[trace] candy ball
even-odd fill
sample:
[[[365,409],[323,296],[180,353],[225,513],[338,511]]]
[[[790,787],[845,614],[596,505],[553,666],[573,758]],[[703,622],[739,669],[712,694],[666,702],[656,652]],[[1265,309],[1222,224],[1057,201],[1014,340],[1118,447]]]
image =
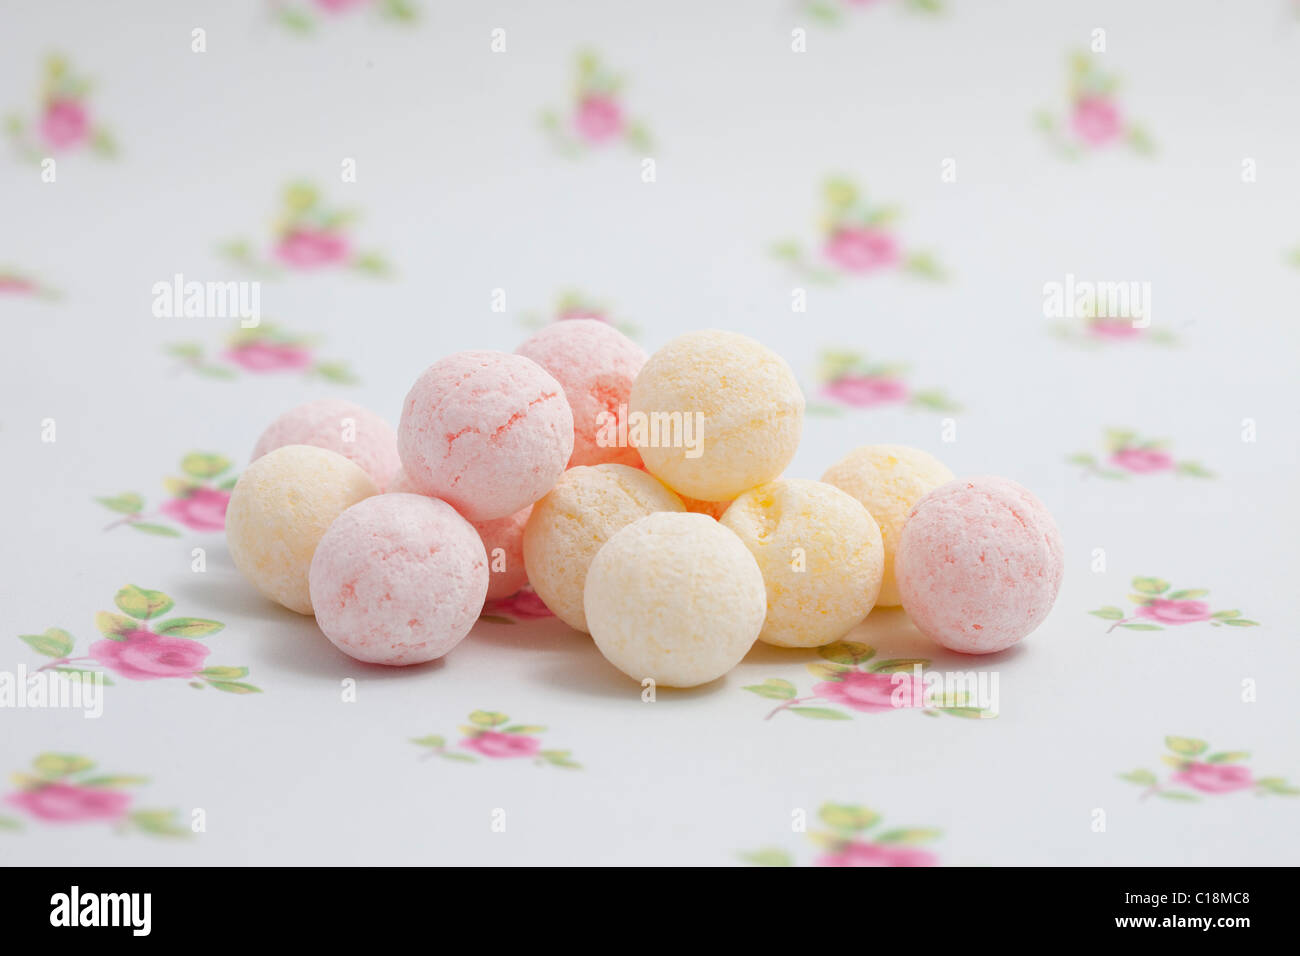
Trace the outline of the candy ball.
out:
[[[592,319],[573,319],[550,324],[520,345],[516,352],[536,362],[562,385],[574,417],[574,448],[568,463],[569,467],[610,463],[639,467],[642,460],[634,447],[619,442],[623,434],[618,424],[625,418],[633,381],[646,361],[646,354],[638,345],[607,323]]]
[[[417,380],[405,399],[398,431],[398,451],[409,480],[418,492],[445,500],[471,521],[484,521],[511,515],[536,501],[549,490],[562,473],[574,447],[573,416],[561,385],[537,364],[522,356],[490,351],[469,351],[452,355],[431,365]]]
[[[779,476],[795,455],[801,432],[805,401],[794,374],[779,355],[752,339],[733,332],[711,330],[681,335],[652,355],[632,385],[628,430],[648,470],[678,493],[702,500],[723,501]]]
[[[603,655],[616,667],[637,682],[648,678],[665,686],[693,687],[722,677],[744,657],[759,635],[767,608],[763,577],[753,556],[736,535],[708,516],[689,513],[656,513],[640,519],[612,535],[592,560],[585,587],[584,607],[593,640]]]
[[[895,445],[873,445],[857,448],[826,471],[821,480],[844,490],[863,504],[879,526],[885,549],[884,571],[877,606],[897,606],[901,602],[894,571],[895,556],[900,534],[909,511],[924,494],[955,478],[953,473],[939,460],[919,449]]]
[[[803,479],[782,479],[759,486],[737,497],[719,521],[737,535],[757,561],[766,586],[767,615],[758,639],[780,647],[817,647],[839,640],[867,616],[879,592],[884,560],[881,533],[874,519],[856,499],[829,484]]]
[[[1064,561],[1062,540],[1051,514],[1031,492],[1006,478],[978,477],[949,482],[924,496],[911,511],[903,528],[895,559],[895,571],[904,609],[921,632],[947,649],[974,654],[997,652],[1018,642],[1036,628],[1050,612],[1062,581]]]
[[[387,487],[400,466],[395,432],[386,421],[371,411],[353,403],[338,399],[326,398],[307,403],[288,410],[271,423],[258,439],[251,456],[254,461],[276,448],[292,444],[310,445],[334,451],[354,462],[369,474],[381,491]]]
[[[232,559],[239,571],[265,596],[298,613],[311,614],[313,610],[308,583],[309,570],[318,542],[336,518],[349,507],[379,492],[377,485],[361,467],[334,451],[307,445],[289,445],[271,451],[248,465],[231,493],[225,520],[226,539]]]
[[[588,630],[584,607],[584,588],[590,562],[611,535],[637,519],[658,511],[682,512],[683,507],[678,497],[649,473],[622,465],[609,464],[568,469],[551,491],[534,506],[524,531],[523,548],[527,576],[534,590],[550,610],[568,625],[580,631]]]
[[[468,634],[483,607],[489,574],[484,546],[472,526],[444,501],[419,495],[400,493],[371,497],[345,510],[323,535],[310,566],[310,591],[317,622],[329,641],[357,660],[388,665],[413,665],[442,657]]]

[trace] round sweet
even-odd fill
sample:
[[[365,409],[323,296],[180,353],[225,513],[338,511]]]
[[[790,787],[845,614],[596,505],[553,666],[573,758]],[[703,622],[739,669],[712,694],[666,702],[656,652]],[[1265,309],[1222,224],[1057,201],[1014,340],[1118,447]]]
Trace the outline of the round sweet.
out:
[[[580,466],[566,471],[550,493],[535,504],[524,531],[523,548],[527,577],[535,592],[555,615],[576,630],[588,631],[584,607],[584,587],[590,563],[599,549],[614,533],[638,519],[655,512],[683,512],[683,505],[676,495],[649,473],[622,465],[608,464],[593,466]]]
[[[681,335],[652,355],[635,381],[629,405],[629,433],[648,470],[675,491],[702,500],[723,501],[779,476],[795,455],[801,432],[805,401],[795,377],[782,357],[749,337],[733,332],[710,330]],[[637,426],[641,425],[649,434],[637,437]]]
[[[585,587],[584,605],[593,640],[603,655],[617,668],[635,680],[677,687],[692,687],[715,680],[730,671],[751,648],[762,629],[767,606],[763,577],[753,556],[736,535],[708,516],[690,513],[656,513],[640,519],[612,535],[592,560]]]
[[[468,634],[483,607],[489,579],[487,559],[482,542],[472,526],[445,502],[421,495],[397,493],[371,497],[345,510],[323,535],[310,566],[310,592],[318,624],[332,644],[359,661],[391,665],[419,664],[444,656]]]
[[[326,398],[300,405],[285,412],[268,426],[256,443],[251,458],[255,460],[276,449],[291,444],[311,445],[337,452],[357,464],[369,474],[381,491],[388,487],[394,475],[400,467],[395,431],[384,419],[364,407],[340,399]]]
[[[767,615],[758,639],[779,647],[819,647],[840,639],[864,619],[875,603],[882,577],[884,555],[880,530],[871,515],[856,499],[832,485],[805,479],[779,479],[739,495],[719,520],[722,525],[736,534],[758,562],[766,587]]]
[[[416,381],[405,400],[398,430],[398,451],[409,480],[418,492],[445,500],[470,521],[484,521],[511,515],[541,498],[561,475],[573,450],[573,416],[561,385],[530,358],[490,350],[455,353],[429,367]]]
[[[574,445],[568,467],[613,463],[639,468],[641,460],[636,448],[618,442],[620,420],[625,417],[633,381],[646,361],[646,354],[638,345],[609,324],[595,319],[573,319],[553,323],[545,327],[519,346],[516,353],[532,360],[548,372],[562,385],[574,417]]]
[[[351,506],[380,492],[377,485],[361,467],[336,452],[309,445],[288,445],[272,451],[254,461],[243,472],[231,494],[225,520],[226,541],[235,566],[263,595],[300,614],[313,613],[308,581],[309,570],[317,544],[335,519]]]
[[[863,504],[878,524],[884,544],[885,554],[884,572],[877,606],[896,606],[901,603],[894,570],[896,548],[907,514],[922,496],[954,478],[953,473],[935,457],[918,449],[896,445],[872,445],[856,448],[824,473],[822,480],[847,492]]]
[[[484,544],[491,574],[487,595],[488,601],[512,596],[528,583],[523,554],[523,531],[533,507],[529,506],[512,515],[482,522],[471,522]],[[419,494],[400,465],[389,486],[390,492]]]
[[[977,477],[949,482],[924,496],[911,511],[904,526],[895,558],[895,571],[904,609],[921,632],[947,649],[974,654],[992,653],[1011,646],[1033,631],[1051,611],[1063,577],[1064,560],[1062,540],[1051,514],[1033,494],[1015,482],[1000,477]]]

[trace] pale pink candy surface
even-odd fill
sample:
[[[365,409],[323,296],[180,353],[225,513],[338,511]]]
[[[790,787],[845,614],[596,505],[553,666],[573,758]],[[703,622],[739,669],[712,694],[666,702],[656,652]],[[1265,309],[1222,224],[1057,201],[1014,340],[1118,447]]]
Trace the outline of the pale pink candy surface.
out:
[[[641,457],[634,447],[601,444],[598,439],[604,412],[618,421],[621,407],[628,404],[633,381],[647,360],[646,354],[638,345],[607,323],[591,319],[573,319],[548,325],[523,343],[515,352],[533,360],[561,383],[573,412],[574,422],[574,449],[567,467],[613,463],[641,468]]]
[[[272,451],[287,445],[300,444],[323,448],[339,453],[362,468],[382,491],[387,488],[400,465],[397,449],[396,433],[384,419],[361,406],[339,399],[325,398],[300,405],[282,414],[268,426],[256,443],[250,460],[255,460]]]
[[[321,539],[311,563],[308,582],[318,626],[339,649],[360,661],[393,665],[418,664],[444,656],[467,635],[481,611],[487,591],[489,571],[483,544],[474,528],[446,502],[415,494],[384,494],[367,499],[341,513]]]
[[[443,499],[471,521],[484,521],[513,515],[545,495],[563,471],[573,449],[573,416],[561,384],[532,360],[522,356],[490,351],[468,351],[454,354],[433,364],[418,378],[405,399],[398,429],[398,451],[410,484],[418,492]]]
[[[1064,560],[1061,536],[1049,511],[1033,494],[1015,482],[997,476],[954,480],[931,491],[913,507],[903,527],[895,560],[895,573],[904,609],[920,631],[944,647],[966,653],[991,653],[1012,646],[1033,631],[1050,612],[1062,581]]]

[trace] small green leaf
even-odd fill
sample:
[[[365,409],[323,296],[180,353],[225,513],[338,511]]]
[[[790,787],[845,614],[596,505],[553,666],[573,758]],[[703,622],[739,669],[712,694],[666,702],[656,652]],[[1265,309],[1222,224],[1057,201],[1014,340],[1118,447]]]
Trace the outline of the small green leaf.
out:
[[[1219,752],[1209,755],[1205,760],[1210,763],[1228,763],[1248,759],[1250,755],[1248,752]]]
[[[514,734],[537,734],[545,732],[546,727],[537,725],[513,725],[505,727],[502,732]]]
[[[828,803],[822,805],[818,811],[818,816],[821,821],[838,831],[859,831],[868,829],[881,819],[879,815],[866,807]]]
[[[1198,588],[1173,591],[1166,596],[1168,600],[1185,600],[1203,597],[1210,593],[1208,589]]]
[[[90,759],[78,755],[54,753],[42,753],[33,762],[34,768],[43,776],[47,778],[58,778],[85,771],[93,767],[94,763]]]
[[[1256,787],[1270,793],[1287,796],[1300,794],[1300,789],[1289,784],[1282,778],[1263,778],[1256,781]]]
[[[176,818],[176,810],[139,810],[132,812],[129,816],[130,821],[141,830],[152,835],[171,837],[188,836],[190,831],[179,823]]]
[[[1228,610],[1215,612],[1210,616],[1214,619],[1221,620],[1236,619],[1240,618],[1241,611],[1235,609],[1233,610]]]
[[[444,737],[437,735],[428,735],[417,738],[412,738],[411,742],[419,746],[427,747],[435,749],[439,749],[445,746],[445,741]]]
[[[67,632],[57,628],[51,628],[39,635],[20,635],[20,639],[26,643],[38,653],[51,658],[62,658],[70,655],[75,644],[74,638]]]
[[[749,685],[742,688],[765,698],[785,700],[794,698],[797,689],[791,682],[781,679],[767,679],[760,685]]]
[[[818,655],[831,662],[854,666],[862,664],[873,657],[875,653],[874,649],[865,644],[856,642],[837,642],[817,649]]]
[[[475,758],[469,755],[453,752],[440,752],[439,756],[449,760],[465,763],[473,763],[477,762]]]
[[[99,787],[108,788],[143,785],[149,782],[149,777],[130,775],[105,775],[91,778],[80,781],[80,785],[90,787]]]
[[[775,848],[764,848],[759,850],[740,854],[740,859],[753,865],[760,866],[783,867],[792,867],[794,864],[790,854],[783,850]]]
[[[1139,769],[1128,773],[1120,774],[1120,778],[1129,782],[1144,786],[1154,786],[1157,782],[1157,777],[1151,771],[1144,769]]]
[[[190,452],[184,456],[181,462],[181,468],[187,475],[200,480],[210,479],[227,470],[231,465],[231,461],[227,458],[216,454],[196,452]]]
[[[247,676],[249,672],[248,667],[220,666],[213,666],[204,669],[198,673],[201,677],[220,680],[235,680]]]
[[[1105,620],[1121,620],[1124,616],[1123,610],[1117,607],[1111,606],[1107,606],[1087,613]]]
[[[1200,798],[1192,794],[1180,791],[1158,790],[1155,794],[1162,799],[1185,802],[1198,802]]]
[[[1248,627],[1259,626],[1258,623],[1252,620],[1242,619],[1241,618],[1224,620],[1222,623],[1229,626],[1240,627]]]
[[[955,707],[942,707],[938,708],[941,712],[949,715],[966,719],[983,719],[989,717],[996,716],[987,713],[982,708],[967,706],[959,706]]]
[[[122,640],[128,633],[140,629],[141,625],[131,618],[107,612],[98,612],[95,616],[95,622],[98,629],[103,636],[115,640]]]
[[[1170,583],[1162,579],[1151,577],[1138,577],[1133,579],[1132,586],[1135,590],[1143,594],[1152,595],[1161,594],[1170,588]]]
[[[1077,453],[1067,457],[1066,462],[1070,464],[1082,465],[1087,466],[1096,464],[1096,460],[1094,455],[1087,453]]]
[[[1173,736],[1166,736],[1165,741],[1168,748],[1175,753],[1187,757],[1194,757],[1208,750],[1208,744],[1204,741],[1198,739]]]
[[[214,688],[227,692],[237,694],[244,694],[261,693],[261,690],[253,685],[247,683],[221,680],[212,680],[208,683]]]
[[[14,818],[6,816],[0,816],[0,830],[9,830],[14,831],[23,829],[21,822]]]
[[[1142,623],[1124,623],[1119,625],[1120,627],[1131,630],[1146,631],[1160,631],[1164,629],[1162,626]]]
[[[917,666],[924,668],[931,664],[929,659],[904,659],[891,659],[880,661],[872,665],[870,671],[877,673],[884,673],[907,672],[911,671]]]
[[[828,661],[818,661],[806,665],[806,669],[815,677],[825,680],[839,680],[844,673],[852,672],[854,668]]]
[[[133,522],[128,525],[138,532],[159,536],[174,537],[181,537],[181,532],[176,529],[166,525],[146,522]]]
[[[128,585],[117,592],[114,599],[118,608],[132,617],[141,620],[148,620],[167,612],[174,606],[174,601],[166,594],[160,591],[143,589],[133,585]]]
[[[509,719],[507,715],[497,712],[491,712],[480,710],[476,710],[471,713],[468,719],[474,724],[480,727],[495,727],[506,723]]]
[[[1214,478],[1213,473],[1196,462],[1187,461],[1178,463],[1175,470],[1178,475],[1201,478]]]
[[[136,493],[127,492],[116,496],[94,498],[95,501],[115,512],[123,514],[137,514],[144,508],[144,498]]]
[[[791,707],[790,711],[812,719],[835,720],[851,720],[851,717],[839,711],[827,708],[811,707]]]
[[[905,828],[886,831],[875,836],[875,842],[896,844],[913,845],[925,843],[937,838],[943,834],[941,830],[930,828]]]
[[[224,629],[225,625],[216,621],[198,618],[179,617],[160,622],[157,626],[157,633],[169,636],[191,638],[199,638],[216,633]]]

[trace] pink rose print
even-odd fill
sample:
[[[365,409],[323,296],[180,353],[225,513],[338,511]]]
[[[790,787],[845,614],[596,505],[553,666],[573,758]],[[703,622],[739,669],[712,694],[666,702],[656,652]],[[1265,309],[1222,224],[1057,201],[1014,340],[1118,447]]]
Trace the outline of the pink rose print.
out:
[[[612,326],[630,337],[636,337],[639,330],[634,324],[613,317],[611,308],[606,304],[596,300],[581,291],[566,290],[559,295],[553,311],[549,314],[543,314],[535,311],[522,314],[519,319],[520,324],[531,329],[541,328],[551,322],[585,319],[598,321]]]
[[[826,350],[821,353],[817,373],[821,396],[827,403],[811,403],[807,410],[814,414],[838,414],[842,408],[866,409],[901,403],[910,410],[954,413],[961,410],[961,406],[955,402],[941,389],[911,389],[905,380],[906,366],[900,364],[871,362],[864,354],[839,350]]]
[[[290,345],[259,341],[239,345],[224,352],[223,357],[247,371],[257,373],[305,369],[312,364],[312,353],[306,348]]]
[[[900,258],[899,248],[893,237],[884,231],[875,229],[846,227],[836,230],[827,240],[825,251],[827,258],[846,271],[856,273],[867,273],[896,265]]]
[[[1212,612],[1207,602],[1192,600],[1170,600],[1157,598],[1137,609],[1137,616],[1150,618],[1164,624],[1184,624],[1210,620]]]
[[[940,686],[926,688],[925,670],[930,661],[917,658],[899,658],[875,660],[875,649],[857,642],[838,642],[816,650],[820,660],[806,665],[806,669],[821,680],[813,685],[810,694],[800,697],[795,684],[785,678],[770,678],[761,683],[742,688],[760,697],[780,702],[764,717],[768,721],[783,712],[818,720],[849,720],[853,716],[835,707],[872,714],[905,709],[917,709],[932,716],[941,714],[974,719],[995,717],[996,713],[986,708],[966,693],[948,693]]]
[[[330,13],[336,14],[350,10],[357,7],[362,6],[371,1],[369,0],[314,0],[316,6]]]
[[[621,99],[625,81],[605,66],[597,54],[587,51],[578,55],[576,65],[576,90],[572,104],[566,109],[545,111],[542,115],[542,126],[558,152],[571,158],[620,142],[632,149],[645,153],[652,147],[648,130],[640,122],[629,119]]]
[[[1171,455],[1164,451],[1154,448],[1124,448],[1110,456],[1112,463],[1131,472],[1139,474],[1145,474],[1172,469],[1175,463]]]
[[[536,735],[543,733],[547,728],[533,725],[510,724],[508,716],[498,712],[476,710],[469,715],[469,724],[459,727],[464,737],[459,743],[460,748],[470,751],[477,756],[450,749],[444,736],[434,734],[412,739],[412,743],[424,749],[424,758],[436,756],[446,760],[463,763],[477,763],[481,757],[490,761],[514,758],[531,758],[532,763],[539,766],[552,766],[564,769],[580,769],[581,765],[574,761],[569,750],[542,749],[542,742]]]
[[[22,294],[30,292],[34,290],[34,284],[29,280],[15,276],[5,275],[0,275],[0,292]]]
[[[617,101],[607,96],[597,95],[589,95],[580,102],[575,117],[575,127],[582,138],[593,144],[602,144],[621,135],[623,128],[623,118],[622,111]]]
[[[144,628],[129,632],[119,639],[96,641],[89,649],[90,657],[119,676],[134,680],[151,680],[167,678],[191,678],[201,669],[210,649],[201,642],[185,638],[174,638],[153,633]]]
[[[309,34],[317,28],[321,19],[333,19],[363,8],[370,8],[382,19],[403,25],[410,25],[419,19],[419,9],[415,0],[271,0],[272,9],[280,25],[300,34]]]
[[[1085,96],[1076,102],[1072,119],[1072,126],[1076,134],[1086,143],[1092,146],[1100,146],[1112,142],[1123,133],[1123,125],[1118,108],[1107,99],[1095,96]]]
[[[13,775],[19,790],[0,799],[0,804],[14,808],[31,821],[44,825],[108,823],[119,833],[139,832],[150,836],[169,837],[187,837],[192,832],[179,820],[176,810],[132,809],[133,798],[126,788],[148,783],[143,777],[97,773],[94,761],[83,756],[63,753],[41,753],[32,762],[32,771]],[[0,816],[0,826],[10,829],[22,828],[18,819]]]
[[[345,362],[316,359],[316,343],[310,337],[296,334],[264,320],[254,328],[238,328],[226,339],[225,348],[218,352],[216,359],[208,359],[204,346],[194,342],[173,343],[166,347],[166,352],[178,360],[181,367],[208,378],[227,380],[238,378],[241,373],[262,374],[297,373],[336,384],[354,384],[358,381]]]
[[[45,285],[32,276],[0,266],[0,296],[9,295],[35,299],[53,300],[59,297],[58,291]]]
[[[813,859],[813,866],[830,867],[922,867],[939,865],[938,856],[918,845],[932,841],[941,835],[939,830],[926,828],[879,829],[880,815],[863,806],[826,803],[818,810],[818,821],[828,829],[808,832],[807,839],[825,850]],[[770,847],[740,855],[742,860],[760,866],[796,866],[794,855],[783,849]]]
[[[807,253],[798,240],[787,240],[775,244],[772,251],[806,280],[821,283],[831,283],[844,276],[862,277],[898,270],[923,278],[935,280],[943,278],[943,270],[928,252],[904,252],[892,228],[900,214],[898,208],[871,204],[855,183],[845,178],[831,178],[822,187],[824,207],[819,220],[823,223],[819,253]]]
[[[885,0],[800,0],[798,8],[814,22],[829,27],[839,27],[846,23],[849,14],[887,5]],[[933,15],[942,13],[944,9],[943,0],[898,0],[896,6],[910,13],[928,14]]]
[[[1134,317],[1109,315],[1084,314],[1067,321],[1056,322],[1048,327],[1050,332],[1060,338],[1081,346],[1092,348],[1135,343],[1141,343],[1166,347],[1178,345],[1178,338],[1167,329],[1150,326],[1134,325]]]
[[[85,787],[59,783],[51,783],[8,796],[6,801],[40,820],[51,822],[81,822],[103,820],[118,820],[125,814],[131,802],[130,794],[119,791],[97,787]]]
[[[220,531],[224,529],[225,516],[230,497],[229,492],[212,488],[199,487],[195,489],[186,496],[173,499],[163,504],[161,510],[167,515],[190,529],[200,531]]]
[[[1105,633],[1109,634],[1117,628],[1139,631],[1160,631],[1165,627],[1207,622],[1213,626],[1248,627],[1258,626],[1258,622],[1244,618],[1239,610],[1213,611],[1208,603],[1200,599],[1210,594],[1205,588],[1173,589],[1169,581],[1160,578],[1139,576],[1132,579],[1130,599],[1137,607],[1129,614],[1120,606],[1106,606],[1087,613],[1112,623]]]
[[[1124,480],[1132,476],[1146,476],[1168,471],[1179,477],[1211,479],[1215,475],[1195,460],[1176,460],[1167,449],[1167,441],[1143,438],[1131,429],[1110,428],[1105,431],[1102,457],[1090,452],[1080,452],[1066,458],[1067,463],[1081,467],[1086,474],[1110,480]]]
[[[925,867],[938,865],[938,858],[928,851],[903,847],[894,847],[852,841],[836,852],[822,855],[815,860],[814,865],[824,867]]]
[[[517,620],[531,620],[554,616],[550,610],[531,588],[524,588],[512,596],[488,602],[484,607],[481,617],[498,623],[513,623]]]
[[[1040,110],[1035,117],[1036,124],[1051,146],[1067,159],[1077,159],[1088,153],[1122,141],[1139,153],[1148,154],[1154,152],[1154,144],[1144,129],[1125,119],[1116,98],[1119,83],[1116,77],[1102,71],[1096,55],[1080,51],[1070,57],[1067,85],[1068,105],[1064,116],[1049,110]]]
[[[221,455],[202,452],[190,452],[181,459],[180,467],[185,477],[168,477],[162,482],[173,497],[160,506],[158,515],[145,515],[145,497],[132,491],[94,499],[100,504],[121,516],[104,530],[128,526],[140,532],[158,536],[178,537],[182,532],[172,525],[146,519],[160,517],[194,531],[215,532],[223,530],[230,493],[237,481],[237,476],[230,474],[231,461]]]
[[[507,758],[532,756],[540,750],[541,742],[537,739],[520,734],[500,733],[493,731],[483,731],[462,741],[462,746],[489,758]]]
[[[275,255],[287,265],[301,269],[311,269],[343,262],[349,257],[349,247],[345,237],[332,233],[300,228],[285,235],[276,246]]]
[[[1139,337],[1143,330],[1133,324],[1132,319],[1112,318],[1096,318],[1089,323],[1088,330],[1094,336],[1107,339],[1128,339]]]
[[[76,73],[65,57],[54,55],[45,61],[39,106],[30,119],[17,114],[8,119],[7,131],[17,151],[30,161],[40,161],[51,152],[66,153],[88,148],[103,156],[111,156],[117,148],[108,130],[93,123],[87,103],[92,85],[87,78]]]
[[[20,639],[38,654],[53,659],[39,669],[82,675],[83,680],[94,674],[107,686],[106,672],[130,681],[170,679],[184,679],[195,689],[208,687],[234,694],[260,693],[260,689],[239,679],[249,674],[246,667],[204,666],[211,649],[200,639],[224,630],[224,624],[210,619],[191,617],[162,617],[174,608],[174,601],[165,593],[129,585],[119,590],[113,600],[120,613],[100,612],[94,619],[104,639],[91,643],[85,656],[73,657],[76,641],[68,631],[53,627],[40,634],[20,635]],[[101,667],[103,671],[85,667],[84,663]]]
[[[1169,736],[1164,739],[1167,751],[1160,759],[1175,769],[1164,782],[1150,770],[1140,769],[1118,775],[1121,779],[1142,787],[1141,800],[1153,796],[1169,801],[1196,802],[1202,798],[1198,794],[1217,796],[1248,790],[1259,796],[1300,796],[1300,787],[1295,787],[1280,777],[1256,778],[1243,762],[1249,758],[1250,754],[1238,751],[1211,752],[1207,742],[1194,738]]]

